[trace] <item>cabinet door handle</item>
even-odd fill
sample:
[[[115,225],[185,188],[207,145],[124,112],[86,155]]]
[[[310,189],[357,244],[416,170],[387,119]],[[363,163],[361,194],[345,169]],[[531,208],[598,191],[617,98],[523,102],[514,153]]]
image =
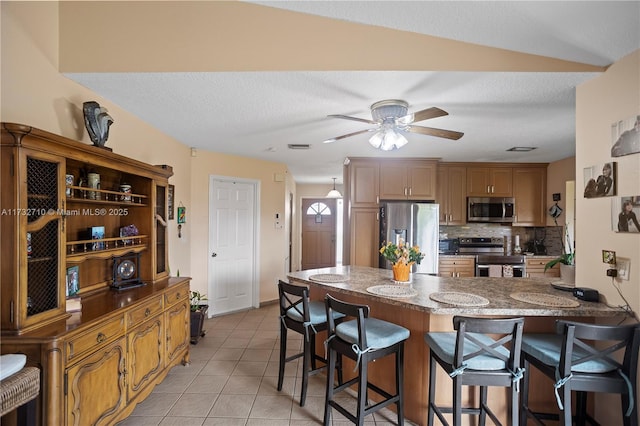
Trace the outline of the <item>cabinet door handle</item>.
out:
[[[412,194],[412,189],[410,186],[409,191],[409,196],[413,195]]]
[[[148,307],[145,311],[144,316],[147,317],[151,314],[151,312],[149,308]]]
[[[376,196],[376,204],[379,204],[379,196]]]
[[[96,339],[97,343],[101,343],[105,341],[106,339],[106,335],[102,333],[98,333],[98,334]]]
[[[406,186],[404,189],[404,196],[407,196],[408,194]]]
[[[486,191],[487,193],[491,193],[490,185],[487,185],[487,190]]]

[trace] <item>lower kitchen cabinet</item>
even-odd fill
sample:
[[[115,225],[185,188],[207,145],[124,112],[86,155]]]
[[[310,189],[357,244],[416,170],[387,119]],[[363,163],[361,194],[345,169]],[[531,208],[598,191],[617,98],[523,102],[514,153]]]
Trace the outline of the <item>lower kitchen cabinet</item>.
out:
[[[438,275],[441,277],[475,277],[475,257],[449,256],[441,256],[439,260],[439,271]]]
[[[526,274],[527,278],[548,277],[559,277],[560,273],[559,264],[554,265],[554,267],[550,268],[545,273],[544,269],[545,265],[550,261],[557,257],[551,256],[526,256],[525,259]]]

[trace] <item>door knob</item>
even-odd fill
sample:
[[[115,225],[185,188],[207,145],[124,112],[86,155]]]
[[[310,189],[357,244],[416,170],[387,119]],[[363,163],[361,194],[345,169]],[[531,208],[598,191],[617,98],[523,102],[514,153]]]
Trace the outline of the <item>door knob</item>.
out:
[[[211,256],[212,257],[217,257],[217,253],[213,252]]]

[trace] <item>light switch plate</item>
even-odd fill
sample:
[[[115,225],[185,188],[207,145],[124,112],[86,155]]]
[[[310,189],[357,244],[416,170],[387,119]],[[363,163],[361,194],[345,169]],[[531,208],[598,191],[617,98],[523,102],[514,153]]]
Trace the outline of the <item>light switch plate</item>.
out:
[[[619,256],[616,260],[616,268],[618,272],[618,277],[622,280],[629,280],[630,272],[630,259],[626,258],[621,258]]]

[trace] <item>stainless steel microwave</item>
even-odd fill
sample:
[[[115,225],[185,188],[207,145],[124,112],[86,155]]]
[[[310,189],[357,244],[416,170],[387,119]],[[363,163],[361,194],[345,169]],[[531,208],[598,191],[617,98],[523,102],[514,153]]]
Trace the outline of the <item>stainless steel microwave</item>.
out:
[[[485,222],[508,223],[514,221],[515,209],[515,203],[514,198],[494,197],[468,197],[467,222]]]

